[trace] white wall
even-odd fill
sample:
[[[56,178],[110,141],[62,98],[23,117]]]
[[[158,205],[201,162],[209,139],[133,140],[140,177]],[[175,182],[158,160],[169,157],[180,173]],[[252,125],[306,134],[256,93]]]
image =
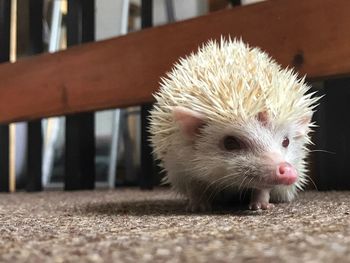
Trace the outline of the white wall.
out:
[[[122,6],[122,0],[96,0],[95,3],[95,24],[96,40],[100,40],[113,37],[119,35],[120,33],[121,21],[120,21]]]

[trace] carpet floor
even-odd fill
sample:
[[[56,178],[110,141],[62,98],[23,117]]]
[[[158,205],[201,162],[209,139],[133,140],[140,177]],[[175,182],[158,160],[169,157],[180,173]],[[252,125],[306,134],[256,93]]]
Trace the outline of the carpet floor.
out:
[[[289,204],[278,204],[270,211],[255,212],[244,210],[238,207],[206,213],[192,214],[185,211],[185,200],[175,196],[167,189],[159,189],[152,191],[141,191],[137,189],[123,189],[112,191],[55,192],[0,194],[0,262],[186,262],[350,262],[350,192],[310,192],[302,193],[297,200]]]

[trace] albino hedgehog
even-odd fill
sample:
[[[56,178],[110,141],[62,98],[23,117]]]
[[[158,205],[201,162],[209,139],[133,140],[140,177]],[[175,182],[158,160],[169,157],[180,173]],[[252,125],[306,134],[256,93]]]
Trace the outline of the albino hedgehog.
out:
[[[221,39],[221,43],[210,41],[199,49],[197,53],[180,60],[162,81],[160,90],[155,95],[156,102],[151,112],[151,141],[156,158],[161,160],[162,166],[167,171],[166,181],[170,183],[176,191],[188,197],[189,201],[189,209],[193,211],[210,209],[212,201],[218,193],[223,191],[237,193],[245,189],[252,189],[250,209],[267,209],[272,206],[269,201],[290,201],[295,197],[298,190],[302,189],[306,182],[306,165],[305,160],[308,150],[306,146],[310,141],[308,134],[313,126],[311,120],[318,98],[309,93],[309,86],[290,69],[283,69],[265,53],[257,48],[251,48],[240,40],[227,40]]]

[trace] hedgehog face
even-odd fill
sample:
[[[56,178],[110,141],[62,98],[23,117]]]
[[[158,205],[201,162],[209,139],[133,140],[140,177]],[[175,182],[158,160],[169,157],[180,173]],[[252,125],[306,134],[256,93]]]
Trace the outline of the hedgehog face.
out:
[[[303,160],[300,159],[304,150],[308,121],[300,122],[296,121],[285,124],[283,126],[274,124],[273,120],[269,120],[258,118],[249,119],[244,122],[223,124],[213,121],[206,121],[202,115],[186,109],[176,109],[176,119],[180,125],[180,130],[186,140],[190,140],[189,146],[192,150],[191,166],[194,171],[201,171],[196,175],[202,180],[206,180],[211,183],[215,182],[219,185],[231,185],[236,187],[271,188],[277,185],[290,185],[298,182],[301,173]]]

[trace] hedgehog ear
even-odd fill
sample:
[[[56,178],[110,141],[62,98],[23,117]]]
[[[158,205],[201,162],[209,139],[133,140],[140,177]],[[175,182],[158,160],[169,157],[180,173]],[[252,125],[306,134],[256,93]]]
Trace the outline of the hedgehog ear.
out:
[[[200,129],[205,123],[205,116],[202,114],[184,107],[176,106],[177,107],[173,107],[173,115],[175,120],[179,125],[182,132],[186,137],[190,139],[194,139],[196,135],[198,135],[200,131]]]
[[[296,138],[304,137],[308,133],[309,129],[309,124],[311,121],[312,116],[306,116],[297,122],[297,127]]]

